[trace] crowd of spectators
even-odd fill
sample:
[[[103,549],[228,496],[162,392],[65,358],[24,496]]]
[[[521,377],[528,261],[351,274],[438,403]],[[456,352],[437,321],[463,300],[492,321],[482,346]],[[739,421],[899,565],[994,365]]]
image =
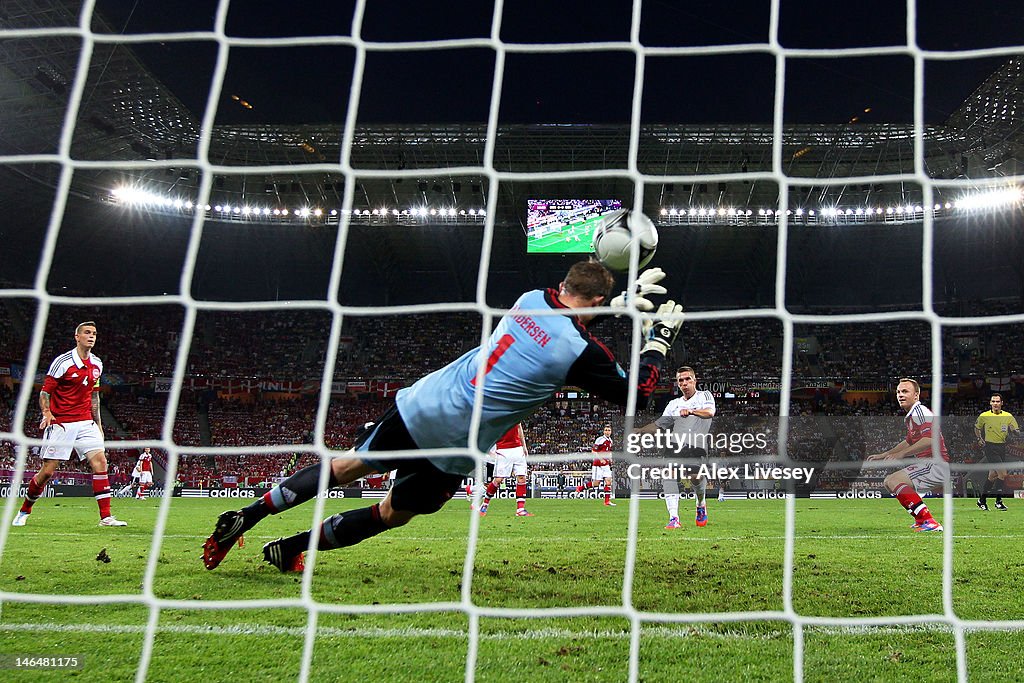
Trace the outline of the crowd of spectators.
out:
[[[244,378],[302,381],[321,380],[332,322],[331,313],[320,310],[278,310],[234,312],[199,310],[189,346],[187,376],[223,379]],[[448,362],[479,343],[483,318],[476,312],[346,317],[343,321],[334,378],[412,380]],[[923,377],[931,373],[931,326],[923,320],[794,325],[794,337],[812,340],[811,346],[796,345],[793,358],[794,380],[828,377],[882,383],[903,375]],[[73,326],[85,319],[97,320],[99,334],[97,350],[109,375],[169,378],[174,370],[184,317],[180,306],[133,306],[51,306],[39,365],[43,367],[71,346]],[[777,380],[781,374],[782,322],[776,318],[688,320],[670,362],[695,365],[701,377],[712,379]],[[1024,373],[1024,347],[1015,341],[1024,337],[1024,324],[943,326],[942,346],[944,375],[961,377]],[[24,363],[35,302],[28,300],[12,300],[0,307],[0,364]],[[619,358],[629,359],[633,324],[630,318],[608,316],[593,328]],[[996,314],[1013,306],[992,304],[981,314]]]
[[[793,400],[789,413],[810,419],[807,424],[791,430],[790,458],[811,461],[853,462],[890,447],[900,438],[901,421],[890,395],[879,401],[845,399],[843,387],[890,389],[896,378],[909,375],[927,381],[931,374],[931,325],[923,321],[899,321],[794,325],[794,336],[808,341],[794,348],[793,386],[817,378],[835,379],[837,388]],[[284,476],[318,459],[307,446],[314,442],[318,397],[314,394],[279,399],[260,394],[241,400],[214,398],[203,405],[187,390],[178,404],[172,435],[175,445],[212,448],[207,455],[182,455],[178,469],[182,480],[210,481],[227,476],[270,478]],[[97,350],[116,389],[103,400],[118,428],[108,429],[107,440],[160,438],[166,418],[166,395],[120,390],[141,378],[170,377],[175,366],[184,316],[181,306],[109,306],[51,306],[40,367],[71,346],[73,326],[85,319],[97,319],[100,334]],[[254,378],[320,382],[333,318],[324,310],[277,310],[240,312],[199,311],[191,339],[187,376],[214,378]],[[402,385],[452,360],[479,343],[483,318],[476,312],[345,317],[334,378],[393,379]],[[973,418],[984,409],[992,387],[1004,390],[1008,410],[1020,414],[1024,400],[1024,324],[943,326],[943,372],[959,381],[958,392],[943,395],[944,432],[955,461],[974,460],[978,455],[973,439]],[[688,320],[668,365],[693,364],[701,381],[777,382],[781,371],[782,322],[774,318]],[[621,424],[623,412],[600,401],[553,399],[524,424],[531,452],[581,456],[558,465],[559,469],[589,469],[589,450],[603,423]],[[356,427],[380,415],[392,398],[371,394],[333,396],[323,439],[328,449],[343,450],[351,446]],[[0,308],[0,366],[24,362],[35,301],[9,299]],[[608,316],[593,329],[625,363],[631,354],[632,319]],[[733,415],[776,415],[779,405],[764,398],[719,405]],[[298,444],[307,447],[275,455],[222,455],[216,448]],[[0,429],[10,431],[18,383],[0,382]],[[990,303],[958,308],[956,315],[995,315],[1016,312],[1015,304]],[[120,477],[134,465],[134,452],[112,447],[111,471]],[[0,470],[9,470],[16,460],[12,442],[0,440]],[[33,405],[23,427],[30,434],[37,419]],[[842,481],[842,475],[829,472],[825,482]]]

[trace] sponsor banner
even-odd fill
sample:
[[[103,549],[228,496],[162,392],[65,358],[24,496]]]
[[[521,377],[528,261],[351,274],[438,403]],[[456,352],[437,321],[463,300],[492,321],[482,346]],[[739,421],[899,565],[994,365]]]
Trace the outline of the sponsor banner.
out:
[[[60,484],[47,486],[42,495],[42,497],[50,498],[55,497],[93,497],[94,493],[91,486],[87,486],[65,485]],[[6,498],[12,495],[11,487],[9,483],[0,484],[0,498]],[[23,498],[27,492],[27,484],[23,483],[14,494],[16,498]]]
[[[747,491],[745,493],[745,498],[749,500],[785,499],[794,497],[794,494],[781,491],[761,489],[763,490]]]
[[[211,489],[181,488],[175,490],[174,495],[186,498],[219,498],[242,499],[254,499],[268,492],[269,488],[219,488]],[[333,489],[319,496],[334,499],[369,497],[375,496],[360,495],[375,493],[371,491],[363,491],[357,488],[347,488],[345,489]],[[89,495],[93,495],[90,490]]]

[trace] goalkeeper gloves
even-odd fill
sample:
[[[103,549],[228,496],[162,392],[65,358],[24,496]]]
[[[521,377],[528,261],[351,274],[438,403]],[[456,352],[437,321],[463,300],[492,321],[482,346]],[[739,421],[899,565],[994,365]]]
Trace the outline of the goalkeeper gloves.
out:
[[[649,295],[664,294],[668,291],[663,286],[656,284],[667,276],[661,268],[655,267],[646,270],[638,276],[632,294],[628,291],[624,291],[610,301],[609,307],[624,309],[630,304],[640,311],[653,311],[656,306],[646,297]]]
[[[681,328],[683,321],[682,317],[669,320],[644,320],[643,328],[645,343],[640,353],[642,354],[652,350],[665,356],[672,346]],[[658,307],[656,316],[664,316],[682,313],[682,306],[670,300]]]

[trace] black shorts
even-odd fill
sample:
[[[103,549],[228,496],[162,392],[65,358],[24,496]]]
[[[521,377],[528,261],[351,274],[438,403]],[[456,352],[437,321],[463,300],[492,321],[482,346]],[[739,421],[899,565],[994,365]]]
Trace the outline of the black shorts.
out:
[[[986,442],[984,446],[984,458],[986,463],[1001,463],[1007,461],[1007,448],[1005,443],[1000,443]]]
[[[379,460],[361,455],[362,461],[380,472],[398,468],[390,493],[392,509],[419,514],[429,514],[439,511],[461,486],[464,476],[441,471],[425,458],[417,458],[397,460]],[[356,446],[358,452],[413,450],[418,449],[395,406],[391,406]]]
[[[691,466],[698,466],[705,463],[708,458],[708,453],[704,448],[698,447],[682,447],[676,452],[670,452],[671,459],[677,462]]]

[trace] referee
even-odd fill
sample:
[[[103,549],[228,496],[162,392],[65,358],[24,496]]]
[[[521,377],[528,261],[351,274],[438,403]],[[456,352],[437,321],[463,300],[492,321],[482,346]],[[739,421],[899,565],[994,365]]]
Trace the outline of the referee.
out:
[[[996,509],[1003,511],[1007,509],[1003,502],[1004,489],[1007,470],[1002,464],[1007,460],[1006,441],[1012,432],[1015,436],[1020,428],[1012,414],[1002,410],[1003,402],[1001,394],[993,393],[990,400],[991,409],[980,414],[975,425],[975,433],[979,443],[983,446],[985,461],[991,464],[1000,463],[996,467],[990,470],[977,505],[982,510],[988,510],[986,499],[997,481],[999,482],[994,493],[996,500],[994,505]]]

